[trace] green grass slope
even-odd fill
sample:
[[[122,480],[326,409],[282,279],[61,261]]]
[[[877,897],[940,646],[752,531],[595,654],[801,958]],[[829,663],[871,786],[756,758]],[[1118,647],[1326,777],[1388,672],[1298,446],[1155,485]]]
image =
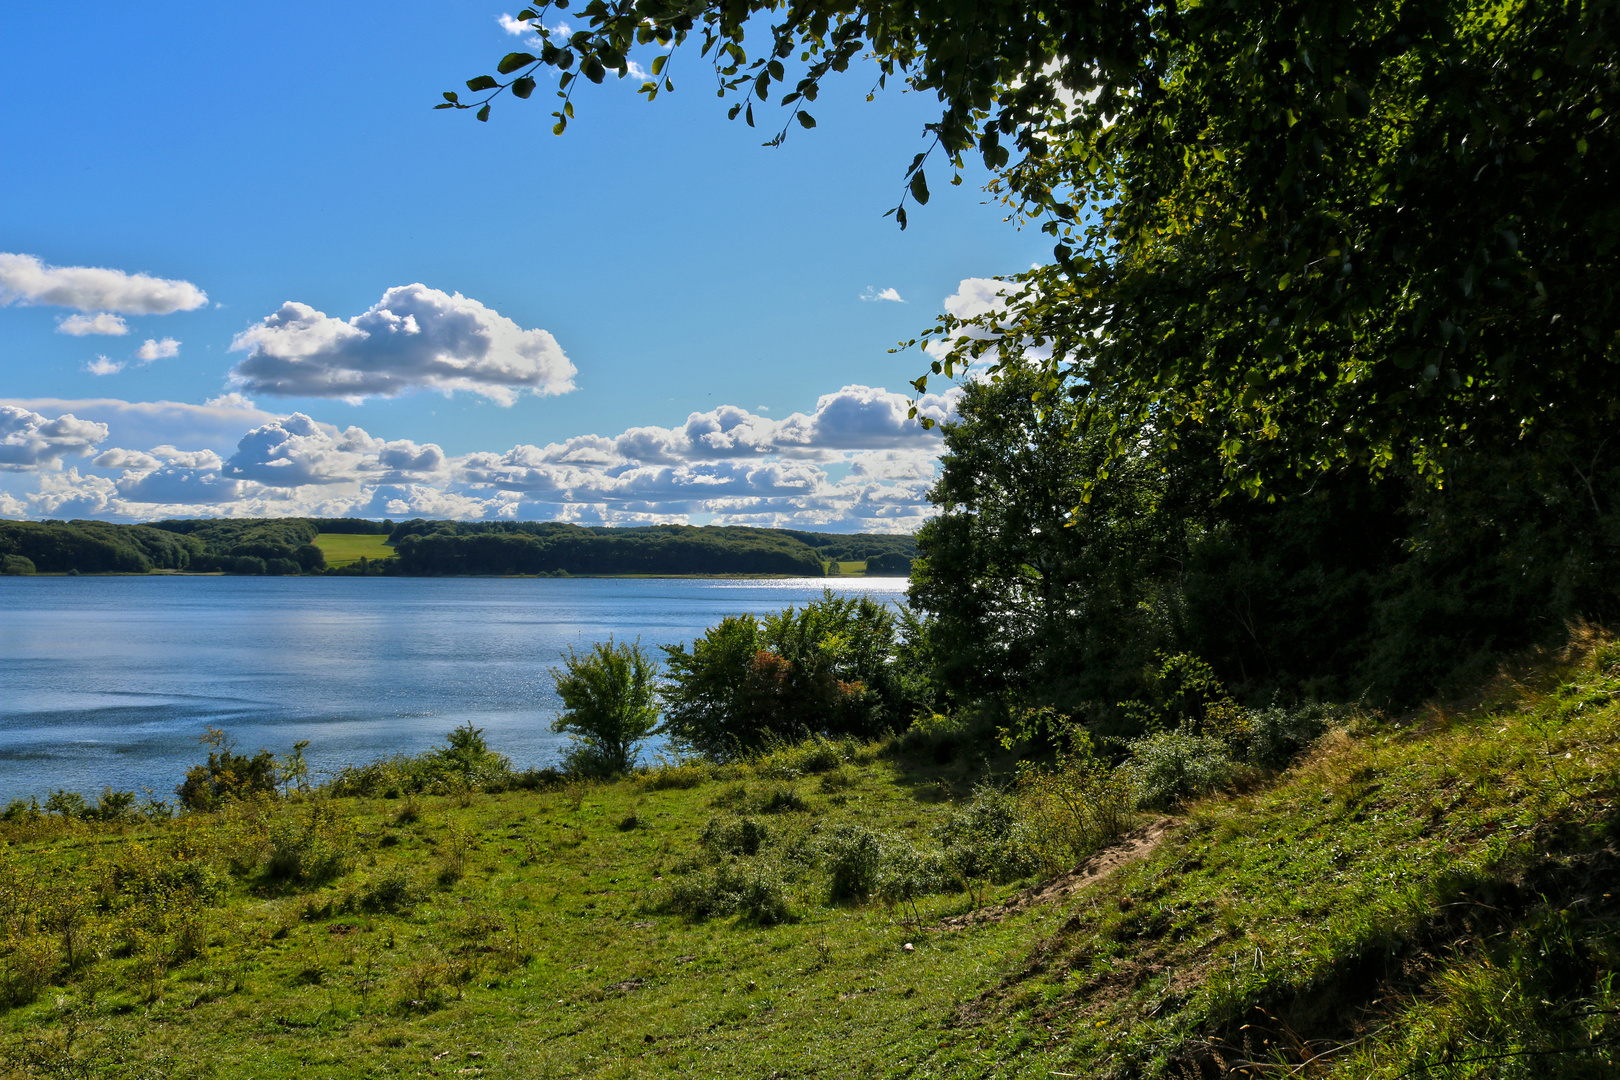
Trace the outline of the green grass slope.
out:
[[[1154,849],[1071,892],[995,909],[1028,882],[981,894],[949,891],[897,904],[833,899],[826,844],[850,824],[926,849],[967,790],[963,766],[924,766],[856,745],[789,749],[748,764],[664,770],[621,782],[487,795],[258,801],[155,825],[111,826],[18,817],[0,825],[0,975],[8,1006],[0,1018],[0,1076],[453,1076],[982,1077],[1255,1075],[1489,1077],[1614,1075],[1620,1040],[1614,977],[1620,909],[1614,826],[1620,787],[1620,648],[1591,639],[1573,657],[1495,686],[1477,706],[1331,733],[1290,771],[1187,808]],[[732,913],[693,919],[694,901],[727,890]],[[759,897],[766,880],[778,881],[784,910]]]

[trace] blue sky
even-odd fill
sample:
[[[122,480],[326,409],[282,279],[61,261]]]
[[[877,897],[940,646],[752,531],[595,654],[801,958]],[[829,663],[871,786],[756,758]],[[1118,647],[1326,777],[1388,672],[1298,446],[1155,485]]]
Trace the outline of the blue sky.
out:
[[[238,5],[158,4],[109,23],[52,4],[0,6],[0,314],[0,516],[144,519],[182,514],[339,513],[638,522],[680,520],[909,531],[918,522],[938,440],[895,419],[924,357],[887,350],[927,326],[942,304],[969,305],[991,275],[1014,273],[1046,255],[1040,234],[1015,230],[972,175],[957,189],[932,176],[933,199],[902,233],[885,217],[935,103],[891,90],[866,103],[872,73],[855,71],[831,83],[814,107],[820,126],[763,149],[768,131],[730,122],[694,47],[670,62],[678,91],[646,104],[633,79],[582,88],[568,134],[554,138],[545,85],[527,103],[502,100],[489,123],[429,106],[520,44],[498,21],[514,4],[286,4],[267,11]]]

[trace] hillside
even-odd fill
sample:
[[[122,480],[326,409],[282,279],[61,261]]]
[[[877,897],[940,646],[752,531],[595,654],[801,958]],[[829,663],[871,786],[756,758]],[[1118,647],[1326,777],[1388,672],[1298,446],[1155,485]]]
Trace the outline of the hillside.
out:
[[[1318,1076],[1599,1076],[1616,1066],[1620,1007],[1611,984],[1617,952],[1615,809],[1620,792],[1620,646],[1590,636],[1571,654],[1495,682],[1475,704],[1388,721],[1360,717],[1322,737],[1287,771],[1235,773],[1236,792],[1208,797],[1107,847],[1079,873],[1050,878],[1032,867],[998,887],[989,869],[950,882],[962,843],[988,853],[1008,837],[1005,798],[973,786],[980,773],[926,728],[885,744],[810,743],[731,765],[670,766],[602,785],[534,774],[411,796],[425,763],[397,761],[342,775],[324,794],[240,802],[171,820],[95,822],[13,806],[0,824],[0,948],[9,1007],[0,1020],[9,1076],[373,1076],[396,1075],[566,1076],[1209,1076],[1244,1070]]]

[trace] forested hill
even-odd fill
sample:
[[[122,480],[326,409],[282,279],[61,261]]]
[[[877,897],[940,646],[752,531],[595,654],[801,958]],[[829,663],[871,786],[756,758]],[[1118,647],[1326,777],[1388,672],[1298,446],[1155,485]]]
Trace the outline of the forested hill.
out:
[[[395,526],[390,538],[397,551],[401,572],[408,574],[530,574],[563,572],[569,574],[774,574],[821,576],[826,560],[869,560],[875,572],[906,573],[916,549],[912,537],[822,534],[742,527],[664,525],[633,528],[586,527],[557,523],[467,523],[414,521]]]
[[[413,575],[600,574],[760,574],[821,576],[828,561],[866,561],[869,574],[907,574],[916,551],[912,536],[836,534],[742,527],[664,525],[632,528],[587,527],[555,523],[472,523],[420,520],[397,523],[357,519],[279,518],[170,520],[135,526],[92,521],[0,521],[0,571],[7,573],[144,573],[154,571],[224,572],[237,574],[394,573]],[[315,538],[333,533],[386,535],[398,557],[331,569]]]

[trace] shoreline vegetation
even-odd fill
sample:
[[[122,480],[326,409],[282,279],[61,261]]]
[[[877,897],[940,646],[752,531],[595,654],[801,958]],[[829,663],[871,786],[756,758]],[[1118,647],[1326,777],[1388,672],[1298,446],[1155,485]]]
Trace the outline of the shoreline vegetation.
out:
[[[916,555],[915,539],[906,535],[813,533],[797,530],[710,526],[587,527],[554,523],[468,523],[417,519],[398,523],[360,519],[280,518],[177,520],[127,526],[94,521],[0,521],[0,572],[6,575],[196,573],[249,575],[619,577],[770,577],[907,576]]]
[[[1620,1032],[1612,970],[1620,948],[1615,806],[1620,804],[1620,643],[1582,628],[1564,651],[1526,654],[1466,700],[1393,717],[1353,708],[1240,709],[1206,686],[1201,717],[1117,743],[1097,742],[1047,710],[1000,718],[961,709],[862,734],[850,727],[724,743],[685,756],[644,766],[517,771],[469,725],[431,752],[310,776],[301,754],[238,753],[219,731],[172,801],[117,792],[13,802],[0,816],[0,1077],[397,1076],[673,1075],[1156,1076],[1289,1073],[1331,1077],[1600,1075]],[[688,668],[663,697],[665,715],[701,713],[717,682]],[[584,678],[569,702],[576,734],[602,718],[600,684]],[[811,607],[753,624],[767,644],[788,648]],[[1468,1069],[1483,1044],[1529,1071]],[[617,652],[611,643],[571,659],[569,679]],[[714,630],[690,655],[717,661],[730,631]],[[752,661],[727,677],[758,677]]]

